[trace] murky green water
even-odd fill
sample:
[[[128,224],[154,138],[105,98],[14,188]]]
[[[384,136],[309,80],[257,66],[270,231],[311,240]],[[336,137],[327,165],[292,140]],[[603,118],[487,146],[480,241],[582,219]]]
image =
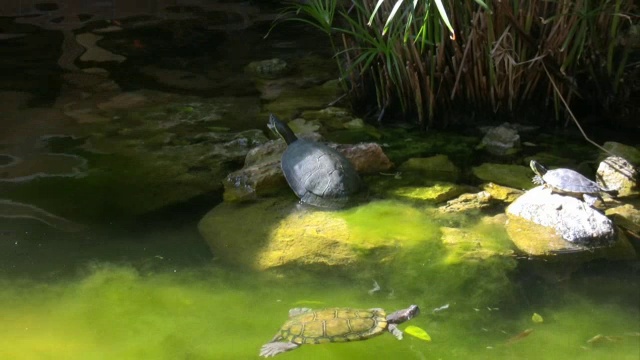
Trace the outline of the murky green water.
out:
[[[160,229],[137,232],[105,230],[88,235],[72,237],[30,224],[13,221],[4,223],[0,275],[0,359],[255,359],[262,344],[269,341],[286,318],[288,308],[334,306],[402,308],[414,303],[422,307],[422,314],[400,328],[412,325],[426,329],[433,341],[428,342],[406,335],[402,342],[387,334],[365,341],[342,344],[308,345],[277,357],[284,359],[525,359],[638,359],[640,352],[640,321],[638,275],[627,265],[591,264],[562,282],[549,282],[527,275],[526,265],[512,280],[518,294],[495,300],[495,305],[478,307],[469,304],[465,287],[454,289],[441,285],[461,279],[423,278],[418,285],[414,276],[403,276],[401,265],[378,292],[370,293],[373,280],[347,280],[338,276],[291,273],[252,273],[215,264],[191,223],[173,230]],[[535,323],[531,318],[534,312],[542,316],[545,322]],[[447,304],[449,308],[439,311],[432,310]],[[600,334],[599,340],[587,342]]]

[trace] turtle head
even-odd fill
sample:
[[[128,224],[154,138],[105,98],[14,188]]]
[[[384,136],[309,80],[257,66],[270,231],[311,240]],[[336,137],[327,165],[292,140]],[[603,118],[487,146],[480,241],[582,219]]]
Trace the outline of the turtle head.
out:
[[[531,160],[530,163],[530,167],[536,175],[540,176],[540,177],[544,175],[547,171],[547,169],[535,160]]]
[[[276,134],[283,138],[287,144],[289,144],[297,140],[296,136],[289,126],[276,117],[274,114],[270,114],[268,125],[269,129]]]
[[[402,323],[409,320],[418,315],[419,315],[420,311],[419,307],[416,305],[412,305],[407,308],[392,313],[387,316],[387,320],[389,323],[396,324]]]

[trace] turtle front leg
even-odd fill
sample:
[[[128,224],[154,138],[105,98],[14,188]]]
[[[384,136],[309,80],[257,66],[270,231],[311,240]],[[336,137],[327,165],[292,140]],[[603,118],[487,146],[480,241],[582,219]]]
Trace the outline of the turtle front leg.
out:
[[[399,340],[402,340],[403,338],[403,333],[397,326],[397,324],[388,324],[388,331]]]
[[[262,346],[259,356],[266,357],[272,357],[280,353],[288,351],[293,350],[299,347],[299,345],[291,342],[271,342]]]

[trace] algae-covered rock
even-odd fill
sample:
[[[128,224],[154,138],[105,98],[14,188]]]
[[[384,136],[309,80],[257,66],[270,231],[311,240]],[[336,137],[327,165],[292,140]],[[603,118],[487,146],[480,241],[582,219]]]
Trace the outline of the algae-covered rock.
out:
[[[489,207],[496,202],[491,195],[491,194],[485,191],[482,191],[477,193],[466,193],[461,195],[454,199],[450,200],[444,205],[439,207],[438,210],[444,213],[456,213],[468,211],[484,209]]]
[[[518,189],[529,189],[534,186],[531,180],[534,174],[532,172],[530,168],[524,166],[489,163],[485,163],[472,169],[473,174],[478,178],[485,181],[495,182],[494,183],[511,187]]]
[[[495,184],[490,182],[482,185],[482,189],[488,193],[489,193],[492,198],[505,202],[510,203],[525,193],[521,190]]]
[[[458,180],[461,171],[452,163],[446,155],[437,155],[426,158],[412,158],[406,161],[398,167],[398,170],[402,172],[413,172],[422,175],[427,180],[447,181],[454,182]]]
[[[251,62],[245,67],[245,71],[249,74],[267,79],[275,79],[283,76],[290,72],[291,68],[284,60],[277,58],[271,59]]]
[[[640,177],[637,170],[628,161],[621,157],[615,156],[609,156],[600,163],[597,172],[596,181],[602,186],[607,189],[617,191],[616,195],[620,197],[635,195],[639,193],[638,185],[640,180]]]
[[[484,261],[493,256],[504,257],[509,257],[513,255],[513,248],[504,229],[506,218],[505,214],[501,214],[493,217],[482,218],[478,223],[469,228],[462,228],[442,227],[442,241],[448,252],[443,261],[448,264],[458,264],[465,261]]]
[[[342,211],[322,211],[298,205],[295,196],[290,196],[260,200],[248,205],[223,203],[210,211],[199,223],[199,230],[211,248],[214,256],[226,262],[258,269],[268,269],[282,267],[302,267],[307,269],[358,268],[374,267],[378,263],[391,261],[397,253],[423,242],[432,241],[439,235],[426,214],[410,206],[392,202],[377,202]]]
[[[438,182],[432,183],[430,185],[422,186],[401,186],[389,191],[389,194],[400,198],[404,198],[412,200],[422,200],[437,203],[449,200],[454,198],[468,190],[468,187],[452,183]]]
[[[621,227],[637,234],[640,234],[640,212],[637,208],[630,204],[624,204],[626,205],[619,206],[612,208],[606,210],[605,214],[613,220],[615,224]]]

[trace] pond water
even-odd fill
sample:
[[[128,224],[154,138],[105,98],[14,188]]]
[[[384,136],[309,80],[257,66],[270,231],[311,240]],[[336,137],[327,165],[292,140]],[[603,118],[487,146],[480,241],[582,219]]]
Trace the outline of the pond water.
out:
[[[279,355],[282,359],[374,359],[391,358],[414,359],[450,359],[463,358],[486,359],[573,359],[637,359],[640,349],[638,334],[640,317],[638,277],[627,266],[599,263],[584,267],[569,279],[545,282],[527,275],[527,270],[518,271],[511,280],[518,293],[496,298],[493,305],[476,307],[468,303],[466,287],[450,289],[440,284],[461,280],[438,277],[420,279],[419,285],[412,276],[404,283],[403,265],[396,268],[392,284],[381,283],[380,291],[370,293],[375,279],[356,281],[329,274],[307,274],[291,271],[272,273],[253,272],[216,264],[192,223],[158,224],[142,230],[130,231],[97,229],[73,237],[25,222],[4,220],[0,256],[0,320],[0,358],[13,359],[247,359],[256,358],[261,345],[269,341],[286,318],[288,309],[296,307],[381,307],[391,310],[418,303],[423,312],[408,323],[426,330],[432,340],[428,342],[408,335],[401,342],[386,334],[367,341],[342,344],[306,345],[292,352]],[[535,312],[543,318],[542,324],[531,320]]]
[[[255,271],[221,262],[198,233],[198,221],[220,201],[220,190],[145,217],[117,218],[110,201],[116,186],[131,186],[140,192],[147,186],[120,180],[132,174],[110,174],[108,192],[102,182],[79,183],[77,175],[99,162],[101,156],[78,150],[62,157],[41,152],[42,142],[32,148],[29,144],[43,135],[63,134],[67,127],[40,114],[60,93],[58,88],[48,91],[38,87],[39,71],[34,69],[27,85],[8,73],[2,87],[37,93],[38,111],[27,107],[7,121],[0,149],[15,155],[0,154],[0,180],[13,178],[0,183],[0,200],[13,199],[0,204],[0,359],[257,359],[261,345],[270,341],[287,318],[288,309],[299,307],[324,307],[383,308],[390,312],[417,303],[422,314],[399,327],[416,326],[430,334],[430,342],[407,334],[401,342],[387,334],[365,341],[337,344],[307,345],[277,357],[286,359],[640,359],[640,280],[638,263],[594,261],[563,272],[556,268],[547,275],[542,264],[515,257],[499,260],[479,260],[472,266],[431,272],[425,254],[440,256],[441,248],[424,248],[390,266],[380,264],[370,273],[300,271],[293,269]],[[291,43],[286,32],[274,32],[273,44],[259,41],[268,25],[241,36],[236,33],[227,37],[215,63],[229,72],[240,72],[248,61],[279,56],[289,60],[317,50],[319,38]],[[383,206],[362,218],[348,213],[344,216],[368,236],[384,238],[400,232],[410,238],[418,236],[407,224],[421,221],[429,224],[469,229],[478,225],[479,217],[459,218],[407,219]],[[135,56],[136,48],[127,54],[134,60],[109,70],[123,90],[151,87],[170,90],[132,71],[146,61],[171,67],[182,60]],[[31,181],[30,168],[44,169],[50,166],[49,176],[63,168],[63,177],[34,180],[51,184],[20,188],[20,181]],[[230,90],[214,86],[207,91],[183,92],[206,96],[249,96],[239,85]],[[257,110],[252,116],[219,125],[235,131],[256,128]],[[215,56],[196,51],[197,59],[184,68],[209,68],[204,58]],[[498,241],[507,241],[503,229],[490,226],[484,232]],[[83,143],[71,134],[62,149],[48,149],[57,154]],[[153,32],[138,32],[135,46],[154,40]],[[81,226],[39,209],[57,208],[56,212],[87,224]],[[4,171],[19,155],[24,157],[19,173]],[[61,75],[38,63],[55,85],[61,84]],[[124,51],[125,39],[110,39]],[[459,162],[469,162],[468,153],[458,153]],[[408,202],[408,208],[433,207]],[[124,134],[127,141],[135,137],[135,130]],[[250,219],[239,219],[246,227],[254,225]],[[75,155],[89,157],[89,163],[77,160]],[[180,111],[191,112],[193,108],[180,105]],[[43,63],[55,63],[55,57],[43,59]],[[259,104],[255,91],[248,93]],[[21,62],[5,60],[13,66]],[[28,57],[29,46],[21,56]],[[135,207],[138,198],[127,205]]]

